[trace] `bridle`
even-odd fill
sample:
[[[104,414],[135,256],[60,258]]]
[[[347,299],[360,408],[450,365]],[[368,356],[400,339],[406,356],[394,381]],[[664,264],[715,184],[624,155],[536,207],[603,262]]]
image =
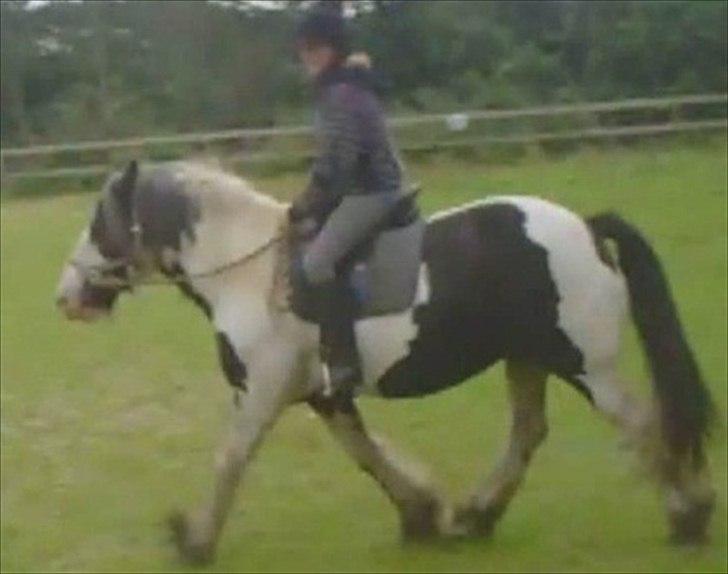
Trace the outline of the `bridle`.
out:
[[[143,248],[141,238],[142,231],[140,225],[134,221],[130,228],[134,246],[130,255],[111,260],[99,265],[88,265],[73,259],[69,263],[80,272],[89,284],[96,287],[124,289],[132,289],[137,286],[144,285],[166,285],[183,283],[192,279],[197,279],[213,277],[232,269],[246,264],[263,254],[279,242],[284,239],[284,234],[278,233],[255,249],[225,263],[204,271],[193,273],[186,273],[178,268],[174,273],[165,274],[161,277],[146,277],[139,273],[137,263]],[[124,277],[114,277],[107,274],[116,270],[122,270]]]

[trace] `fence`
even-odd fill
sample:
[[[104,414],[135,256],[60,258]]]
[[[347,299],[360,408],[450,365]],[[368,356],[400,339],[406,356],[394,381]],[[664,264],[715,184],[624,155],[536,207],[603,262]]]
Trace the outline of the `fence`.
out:
[[[615,138],[629,138],[676,133],[728,129],[727,111],[728,93],[660,98],[647,98],[505,110],[470,111],[447,114],[429,114],[394,118],[389,123],[403,152],[411,152],[451,148]],[[277,128],[245,129],[104,141],[96,141],[2,149],[0,153],[0,166],[3,180],[74,177],[105,174],[120,163],[122,158],[139,157],[155,160],[177,159],[195,153],[216,153],[228,163],[262,162],[285,159],[307,159],[312,155],[310,126],[294,126]]]

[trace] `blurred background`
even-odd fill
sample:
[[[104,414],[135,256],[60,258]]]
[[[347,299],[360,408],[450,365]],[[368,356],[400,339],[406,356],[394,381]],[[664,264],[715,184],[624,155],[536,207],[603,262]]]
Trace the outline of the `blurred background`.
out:
[[[308,98],[293,54],[292,27],[297,12],[307,7],[305,2],[264,1],[154,2],[3,2],[2,7],[2,141],[6,147],[60,141],[304,123],[308,118]],[[388,95],[394,112],[448,112],[456,109],[522,107],[526,105],[726,91],[726,2],[583,2],[576,1],[468,2],[350,2],[355,47],[369,52],[388,85]]]
[[[250,180],[260,191],[288,199],[304,187],[311,155],[311,92],[295,59],[292,31],[297,15],[311,3],[276,1],[28,1],[1,2],[1,97],[0,288],[1,571],[168,571],[178,567],[161,522],[171,507],[193,507],[209,493],[214,450],[226,426],[231,397],[218,366],[208,322],[173,290],[149,287],[121,300],[114,320],[91,326],[66,323],[53,309],[54,287],[68,252],[88,220],[103,179],[131,158],[159,161],[193,157],[214,161]],[[355,49],[369,52],[383,89],[394,136],[413,179],[422,183],[421,205],[426,213],[496,194],[535,194],[586,215],[613,209],[642,229],[663,261],[691,343],[725,422],[727,409],[727,181],[728,1],[347,1]],[[524,486],[492,539],[421,548],[401,548],[392,506],[342,452],[304,406],[291,409],[277,426],[250,470],[211,571],[525,571],[724,572],[727,564],[725,425],[715,433],[709,454],[719,497],[709,546],[693,553],[667,547],[662,501],[651,483],[638,477],[631,453],[620,450],[618,434],[569,388],[554,380],[548,390],[550,438],[538,452]],[[436,470],[443,488],[455,499],[463,499],[503,450],[510,422],[503,372],[499,366],[463,385],[424,400],[361,401],[370,427]],[[622,371],[645,400],[650,394],[635,333],[629,328]]]
[[[4,174],[55,176],[49,169],[86,167],[74,175],[100,174],[132,153],[160,160],[204,152],[236,162],[260,163],[278,160],[303,168],[310,146],[305,131],[288,128],[310,123],[310,94],[296,61],[291,33],[298,13],[309,8],[310,2],[260,1],[82,1],[52,2],[2,1],[2,137]],[[668,130],[723,129],[725,116],[725,98],[680,99],[688,95],[725,94],[727,78],[726,43],[727,3],[723,1],[629,2],[531,1],[487,2],[469,1],[363,1],[346,3],[355,48],[371,54],[394,122],[398,139],[405,151],[423,154],[443,146],[463,150],[531,141],[567,142],[579,139],[620,137],[626,133],[603,128],[663,124],[703,119],[693,126],[668,126]],[[10,148],[77,142],[102,139],[107,144],[18,151]],[[467,123],[442,121],[440,115],[471,111]],[[569,105],[574,109],[529,112],[532,106]],[[629,99],[659,97],[672,99],[630,105]],[[656,133],[654,129],[626,131],[631,137]],[[156,141],[120,141],[152,135]],[[498,115],[495,111],[515,109],[523,113]],[[602,107],[576,105],[585,102],[603,102]]]

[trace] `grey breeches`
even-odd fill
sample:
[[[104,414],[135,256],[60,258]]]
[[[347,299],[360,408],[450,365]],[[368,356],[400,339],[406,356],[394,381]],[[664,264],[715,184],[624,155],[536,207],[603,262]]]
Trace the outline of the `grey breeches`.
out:
[[[303,267],[307,280],[313,284],[320,284],[333,280],[336,274],[336,265],[353,249],[364,241],[391,212],[402,197],[399,192],[383,192],[374,194],[346,196],[330,216],[317,236],[305,250],[303,261]]]

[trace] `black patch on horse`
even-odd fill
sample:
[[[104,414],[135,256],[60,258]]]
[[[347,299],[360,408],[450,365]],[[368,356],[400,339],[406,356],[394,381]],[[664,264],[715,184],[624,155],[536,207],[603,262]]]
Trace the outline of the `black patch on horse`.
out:
[[[173,167],[158,167],[144,174],[140,177],[134,199],[135,212],[142,230],[142,242],[145,247],[157,252],[165,248],[169,248],[178,251],[181,246],[182,237],[186,236],[191,242],[195,240],[194,227],[200,216],[199,208],[193,200],[184,192],[183,183],[177,178]]]
[[[199,207],[184,191],[183,184],[175,175],[174,167],[162,166],[142,169],[133,183],[133,189],[128,193],[120,193],[119,188],[124,177],[118,175],[110,183],[107,193],[98,204],[90,229],[90,237],[104,257],[111,259],[129,256],[133,249],[132,225],[137,222],[142,230],[141,242],[144,247],[159,255],[164,247],[179,251],[183,234],[191,241],[195,240],[194,227],[200,216]]]
[[[454,385],[484,370],[501,359],[512,359],[537,364],[571,382],[583,371],[583,356],[558,326],[558,305],[560,297],[548,266],[548,254],[542,246],[530,240],[525,231],[525,215],[515,204],[494,202],[476,207],[430,222],[425,235],[424,259],[429,271],[431,300],[414,311],[414,319],[418,329],[417,338],[411,342],[409,354],[390,368],[378,382],[380,392],[387,397],[410,397],[433,393]],[[590,398],[587,389],[579,384],[578,389]]]
[[[89,236],[91,241],[98,249],[101,255],[109,259],[119,257],[121,253],[110,253],[107,238],[109,235],[106,219],[103,212],[102,203],[98,202],[96,206],[90,226]]]
[[[182,282],[178,282],[177,285],[182,295],[188,298],[205,314],[208,319],[212,319],[212,310],[211,306],[207,300],[193,289],[188,283]]]
[[[114,235],[110,230],[102,203],[98,202],[90,227],[90,239],[104,258],[113,260],[124,256],[126,248],[123,241],[118,240],[119,234]],[[131,290],[128,286],[118,286],[112,287],[93,284],[86,279],[81,292],[82,304],[87,307],[98,309],[111,310],[121,292]],[[108,271],[105,275],[124,281],[128,279],[126,267],[119,267]]]
[[[122,218],[118,216],[118,221],[114,222],[108,221],[108,209],[104,204],[115,201],[112,195],[101,199],[97,204],[90,226],[89,235],[91,242],[95,245],[99,252],[104,258],[112,260],[122,258],[130,252],[131,245],[130,222],[124,228],[124,223]]]
[[[245,365],[240,359],[231,344],[226,334],[222,332],[216,332],[216,339],[219,359],[224,373],[230,385],[241,390],[246,390],[245,381],[247,377],[247,371]]]
[[[183,296],[191,300],[205,315],[208,319],[212,320],[212,308],[210,304],[201,294],[194,290],[190,284],[183,280],[175,282]],[[175,264],[170,268],[161,268],[161,272],[168,278],[174,278],[183,276],[184,271],[179,264]]]

